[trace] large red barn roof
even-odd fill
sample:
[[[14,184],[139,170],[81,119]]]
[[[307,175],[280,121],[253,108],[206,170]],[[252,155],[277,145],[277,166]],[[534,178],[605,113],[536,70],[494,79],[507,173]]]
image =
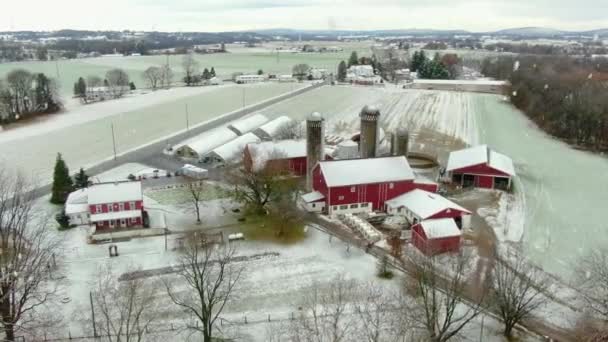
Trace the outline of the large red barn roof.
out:
[[[354,185],[406,181],[414,180],[415,176],[407,160],[404,156],[396,156],[394,157],[355,159],[328,161],[323,161],[319,162],[319,166],[324,177],[328,187],[334,187]]]

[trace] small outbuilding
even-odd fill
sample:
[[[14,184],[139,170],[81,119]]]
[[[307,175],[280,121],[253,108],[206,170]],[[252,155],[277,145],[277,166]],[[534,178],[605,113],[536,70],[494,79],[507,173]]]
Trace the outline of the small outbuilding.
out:
[[[491,189],[510,190],[512,185],[512,178],[516,175],[512,160],[507,156],[492,150],[487,145],[481,145],[457,151],[451,152],[448,159],[446,170],[447,176],[452,183],[465,187],[474,187]]]
[[[304,194],[300,197],[302,202],[306,208],[307,212],[323,212],[325,209],[325,196],[321,193],[317,191],[314,191],[309,193]]]
[[[452,218],[442,218],[422,221],[412,227],[412,244],[419,250],[426,255],[430,256],[450,252],[457,252],[460,250],[462,233]]]
[[[467,216],[466,220],[468,224],[468,216],[472,214],[470,211],[440,195],[420,189],[416,189],[387,201],[386,202],[386,212],[391,215],[395,215],[404,216],[410,223],[415,224],[430,219],[449,218],[454,220],[459,228],[463,228],[463,219]]]

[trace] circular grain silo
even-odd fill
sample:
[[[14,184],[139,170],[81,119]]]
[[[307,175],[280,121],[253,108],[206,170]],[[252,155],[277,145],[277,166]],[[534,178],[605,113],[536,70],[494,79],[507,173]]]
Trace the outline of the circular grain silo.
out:
[[[315,165],[320,161],[324,159],[323,147],[324,131],[324,120],[320,113],[315,112],[308,116],[306,123],[306,136],[307,158],[306,186],[308,191],[312,191],[312,184],[313,178],[312,171]]]
[[[378,122],[380,118],[380,112],[378,108],[371,106],[365,106],[360,113],[361,126],[360,141],[360,158],[371,158],[376,157],[379,133],[378,132]]]
[[[391,143],[391,155],[396,156],[406,156],[407,158],[409,143],[409,133],[407,129],[403,128],[399,128],[393,133]]]

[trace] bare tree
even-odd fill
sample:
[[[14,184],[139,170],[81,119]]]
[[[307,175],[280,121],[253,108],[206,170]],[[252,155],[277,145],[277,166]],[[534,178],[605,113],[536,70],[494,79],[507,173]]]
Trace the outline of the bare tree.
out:
[[[109,90],[114,98],[119,98],[123,96],[127,92],[129,88],[129,77],[127,73],[121,69],[118,68],[110,70],[106,74],[106,79],[108,83]]]
[[[26,333],[29,325],[40,321],[42,315],[41,310],[56,290],[58,285],[51,278],[56,259],[54,255],[60,246],[58,239],[53,239],[47,226],[48,218],[36,216],[32,208],[32,196],[28,182],[19,174],[14,174],[0,167],[0,252],[0,309],[0,322],[6,341],[14,341],[16,333]]]
[[[99,87],[103,85],[103,81],[101,78],[101,77],[94,75],[88,75],[86,79],[86,83],[87,87],[93,88],[95,87]]]
[[[160,67],[154,66],[150,66],[152,67],[148,67],[143,73],[142,76],[149,88],[156,90],[160,83],[162,78],[162,70]]]
[[[280,126],[277,130],[273,138],[277,140],[303,139],[304,135],[304,130],[302,124],[296,121],[291,121],[293,122],[286,123]]]
[[[174,77],[173,72],[171,68],[168,64],[166,64],[161,67],[160,80],[160,86],[167,89],[170,88]]]
[[[182,62],[182,66],[184,73],[184,81],[188,87],[189,86],[196,83],[196,79],[199,73],[200,73],[199,64],[194,57],[195,56],[191,53],[184,55]]]
[[[377,283],[370,282],[359,286],[360,298],[356,299],[354,309],[358,319],[357,323],[359,334],[359,340],[364,340],[369,342],[396,341],[404,338],[409,328],[409,323],[406,318],[406,313],[408,309],[407,302],[398,294],[393,293],[389,290],[378,285]]]
[[[608,321],[608,248],[597,248],[591,251],[585,256],[579,260],[575,269],[577,275],[578,285],[581,290],[580,294],[586,305],[586,310],[594,316],[604,321]]]
[[[544,294],[548,287],[548,283],[542,272],[536,268],[528,264],[522,254],[517,252],[509,256],[511,257],[507,260],[497,260],[492,273],[492,279],[493,289],[491,300],[492,305],[498,309],[497,311],[504,323],[504,335],[509,338],[512,337],[512,331],[515,325],[531,315],[531,313],[541,306],[548,302],[548,298]]]
[[[187,191],[190,196],[190,198],[195,209],[197,220],[197,224],[201,224],[200,212],[200,208],[204,187],[200,182],[192,182],[187,185]]]
[[[8,73],[7,78],[7,85],[13,98],[12,104],[13,110],[16,114],[28,113],[30,110],[29,96],[32,89],[32,85],[33,75],[29,71],[22,69],[17,69]]]
[[[159,310],[156,298],[154,296],[155,284],[146,284],[144,278],[127,279],[119,282],[113,273],[111,264],[109,263],[98,269],[93,295],[93,301],[96,323],[100,330],[100,336],[110,342],[138,342],[146,340],[147,335],[149,338],[148,327],[159,319]]]
[[[233,297],[236,285],[241,278],[242,268],[233,261],[236,253],[235,244],[223,245],[207,245],[198,236],[202,234],[194,233],[186,243],[183,253],[176,268],[179,281],[172,283],[165,279],[164,283],[169,297],[174,303],[188,312],[198,324],[189,324],[187,328],[202,333],[204,342],[211,342],[214,335],[216,322],[226,305]],[[176,284],[185,285],[187,289],[176,290]]]
[[[349,335],[353,330],[354,319],[352,315],[352,301],[354,300],[356,289],[356,282],[352,280],[346,279],[343,275],[339,275],[329,283],[329,288],[322,288],[319,284],[315,283],[312,287],[305,295],[301,307],[300,315],[292,322],[290,329],[291,338],[293,341],[322,342],[332,342],[349,341]]]
[[[482,289],[481,293],[475,301],[468,304],[462,303],[461,298],[466,295],[466,272],[470,257],[462,252],[461,254],[452,256],[447,263],[441,261],[435,256],[426,257],[422,256],[412,256],[409,261],[413,269],[413,276],[408,278],[407,288],[414,297],[409,314],[409,318],[414,325],[414,329],[422,332],[429,341],[436,342],[444,342],[453,338],[469,323],[481,313],[481,306],[486,290]]]

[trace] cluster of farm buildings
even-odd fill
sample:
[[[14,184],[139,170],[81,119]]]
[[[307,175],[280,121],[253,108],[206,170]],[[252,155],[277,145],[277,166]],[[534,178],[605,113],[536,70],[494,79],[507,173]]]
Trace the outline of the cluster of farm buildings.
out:
[[[380,110],[366,105],[359,114],[361,127],[348,138],[325,134],[325,120],[319,113],[313,113],[301,124],[284,115],[272,120],[261,114],[255,114],[191,138],[171,148],[171,152],[175,157],[197,166],[186,164],[184,173],[194,170],[197,175],[205,175],[208,168],[218,168],[241,163],[245,169],[254,172],[271,168],[296,177],[306,177],[306,191],[299,195],[300,205],[308,211],[340,220],[359,232],[372,243],[380,240],[382,235],[364,219],[375,215],[398,216],[408,223],[406,229],[410,235],[412,244],[425,253],[432,254],[458,250],[461,243],[463,229],[469,227],[471,211],[439,194],[440,183],[448,183],[457,188],[477,187],[489,189],[510,190],[515,171],[511,159],[483,145],[450,152],[443,174],[435,180],[429,179],[411,167],[408,157],[409,136],[407,130],[400,129],[390,135],[379,127]],[[100,183],[71,194],[65,210],[76,224],[92,224],[99,230],[138,226],[145,222],[141,185],[139,181],[112,183]],[[293,138],[294,130],[303,132],[303,138]]]

